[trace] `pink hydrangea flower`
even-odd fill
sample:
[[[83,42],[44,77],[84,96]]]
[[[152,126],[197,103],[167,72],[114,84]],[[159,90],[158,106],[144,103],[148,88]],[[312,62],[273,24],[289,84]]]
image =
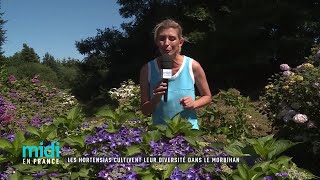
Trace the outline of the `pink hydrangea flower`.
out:
[[[14,84],[16,81],[16,79],[14,75],[10,75],[8,79],[8,80],[10,84]]]
[[[307,122],[308,120],[307,116],[303,114],[297,114],[293,117],[293,121],[300,124]]]
[[[284,75],[282,76],[288,77],[292,75],[292,72],[288,70],[284,71],[282,74]]]
[[[281,64],[280,67],[281,70],[284,71],[289,71],[291,69],[289,65],[287,64]]]

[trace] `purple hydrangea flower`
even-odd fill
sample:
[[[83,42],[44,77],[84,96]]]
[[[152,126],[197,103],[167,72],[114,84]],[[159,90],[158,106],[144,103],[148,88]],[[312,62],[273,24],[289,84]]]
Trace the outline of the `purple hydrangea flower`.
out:
[[[170,179],[173,180],[182,180],[183,176],[183,172],[177,167],[175,167],[175,168],[170,176]]]
[[[283,177],[287,177],[288,175],[288,173],[286,172],[279,172],[281,173],[276,173],[276,176]]]
[[[49,174],[49,176],[53,177],[57,177],[61,174],[57,172],[53,172]]]
[[[266,176],[265,175],[264,180],[274,180],[274,177],[272,176]]]

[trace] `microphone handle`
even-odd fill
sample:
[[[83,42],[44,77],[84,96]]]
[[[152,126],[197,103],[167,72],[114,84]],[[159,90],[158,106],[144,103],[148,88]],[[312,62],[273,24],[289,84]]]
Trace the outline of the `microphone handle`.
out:
[[[168,79],[163,79],[163,82],[167,84],[167,90],[165,91],[164,98],[164,102],[167,102],[168,96],[168,87],[169,83],[168,85]]]

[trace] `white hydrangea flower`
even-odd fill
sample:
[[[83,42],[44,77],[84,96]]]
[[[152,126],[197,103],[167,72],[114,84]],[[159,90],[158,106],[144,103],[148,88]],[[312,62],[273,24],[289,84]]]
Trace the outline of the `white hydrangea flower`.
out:
[[[300,69],[304,66],[300,65],[295,68]]]
[[[118,101],[118,102],[125,101],[130,101],[131,98],[135,98],[135,93],[139,90],[137,85],[135,85],[135,83],[131,80],[126,81],[122,82],[119,88],[113,88],[108,91],[108,94],[109,92],[111,98]]]
[[[289,65],[287,64],[281,64],[280,67],[281,70],[284,71],[289,71],[291,69]]]
[[[307,122],[308,120],[307,116],[303,114],[297,114],[293,117],[293,121],[300,124]]]
[[[314,89],[315,88],[319,88],[320,87],[320,83],[316,82],[313,84]]]

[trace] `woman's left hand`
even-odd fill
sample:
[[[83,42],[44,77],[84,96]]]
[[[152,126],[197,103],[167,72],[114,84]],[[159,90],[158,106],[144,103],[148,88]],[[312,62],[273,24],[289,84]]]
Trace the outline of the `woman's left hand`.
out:
[[[184,107],[182,108],[189,109],[194,109],[195,107],[195,102],[192,98],[191,96],[188,96],[180,99],[180,104]]]

